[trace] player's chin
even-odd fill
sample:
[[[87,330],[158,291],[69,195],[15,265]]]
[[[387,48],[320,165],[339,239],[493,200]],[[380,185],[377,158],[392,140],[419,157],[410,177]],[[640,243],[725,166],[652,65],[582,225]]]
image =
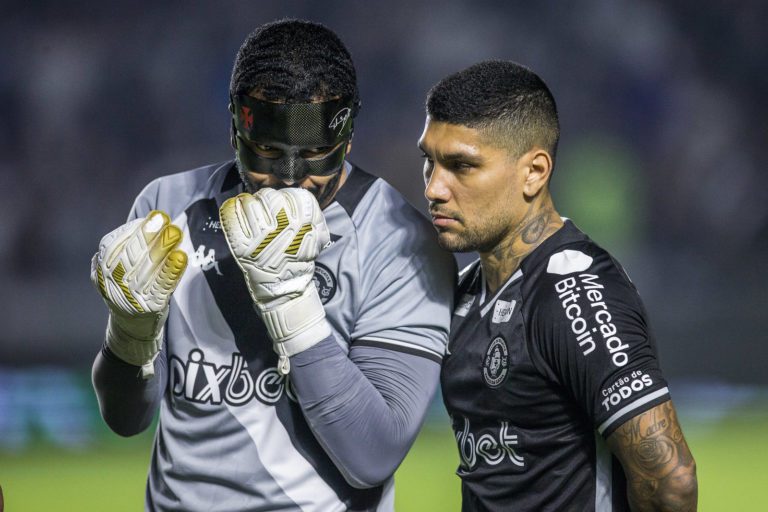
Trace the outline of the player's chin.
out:
[[[446,230],[442,230],[438,228],[438,243],[442,249],[452,252],[466,252],[472,250],[464,240],[455,233],[449,232]]]

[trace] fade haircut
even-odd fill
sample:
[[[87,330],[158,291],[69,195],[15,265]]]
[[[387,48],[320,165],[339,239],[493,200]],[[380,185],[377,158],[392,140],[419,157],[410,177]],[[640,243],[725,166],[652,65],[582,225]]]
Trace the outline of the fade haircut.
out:
[[[443,79],[429,91],[426,103],[427,114],[436,121],[462,125],[484,132],[494,144],[507,148],[513,157],[518,158],[536,146],[548,151],[554,161],[559,137],[559,121],[554,97],[542,79],[526,67],[510,61],[491,60],[478,63]]]
[[[318,100],[326,100],[338,97],[350,97],[359,102],[355,68],[350,53],[336,34],[321,24],[302,20],[283,19],[257,27],[246,39],[238,51],[231,76],[230,95],[247,94],[255,90],[268,101],[298,103],[306,103]]]

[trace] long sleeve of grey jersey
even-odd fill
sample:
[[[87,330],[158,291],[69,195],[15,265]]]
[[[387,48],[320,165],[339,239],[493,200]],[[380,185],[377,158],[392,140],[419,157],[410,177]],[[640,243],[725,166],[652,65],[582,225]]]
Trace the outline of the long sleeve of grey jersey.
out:
[[[126,437],[135,435],[145,430],[150,425],[161,400],[166,380],[166,365],[167,367],[164,344],[154,361],[155,376],[147,380],[141,379],[141,369],[123,361],[116,356],[104,345],[95,358],[92,368],[92,382],[102,418],[115,433]],[[144,217],[152,210],[165,207],[160,204],[160,188],[163,178],[158,178],[148,183],[135,199],[127,217],[128,222]]]
[[[96,356],[92,368],[92,383],[97,399],[101,415],[107,425],[116,433],[125,437],[135,435],[145,430],[150,425],[161,400],[166,380],[166,361],[164,345],[154,362],[155,376],[147,380],[141,379],[141,369],[123,361],[116,356],[104,345]],[[162,177],[148,183],[134,201],[127,218],[128,222],[146,216],[149,212],[163,206],[158,206]]]
[[[399,466],[416,437],[438,384],[440,367],[435,361],[418,356],[375,347],[352,347],[348,357],[332,336],[310,349],[291,358],[292,370],[290,377],[299,402],[310,427],[321,444],[349,484],[358,488],[373,487],[387,480]]]
[[[128,222],[138,218],[144,217],[151,211],[158,208],[160,183],[162,182],[162,178],[157,178],[146,185],[145,187],[135,199],[127,218]]]
[[[96,356],[92,369],[92,381],[102,417],[111,430],[124,437],[132,436],[144,431],[150,425],[161,400],[166,380],[166,366],[165,349],[163,348],[154,362],[155,374],[153,378],[146,380],[141,377],[141,368],[122,361],[105,346]]]

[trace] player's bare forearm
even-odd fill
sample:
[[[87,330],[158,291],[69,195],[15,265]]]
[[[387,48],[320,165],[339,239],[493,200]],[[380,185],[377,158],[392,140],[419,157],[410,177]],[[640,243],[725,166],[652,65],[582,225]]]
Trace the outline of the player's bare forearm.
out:
[[[687,444],[679,424],[672,401],[667,401],[627,421],[608,437],[608,444],[623,466],[627,479],[629,501],[633,511],[695,511],[697,507],[697,496],[698,492],[695,462]]]

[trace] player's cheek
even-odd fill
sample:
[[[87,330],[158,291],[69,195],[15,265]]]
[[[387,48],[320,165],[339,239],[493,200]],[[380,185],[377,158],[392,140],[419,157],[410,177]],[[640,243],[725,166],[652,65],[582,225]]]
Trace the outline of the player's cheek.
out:
[[[279,180],[274,176],[270,174],[264,174],[251,172],[249,171],[246,176],[248,180],[254,188],[258,189],[267,187],[271,188],[275,188],[279,186]]]

